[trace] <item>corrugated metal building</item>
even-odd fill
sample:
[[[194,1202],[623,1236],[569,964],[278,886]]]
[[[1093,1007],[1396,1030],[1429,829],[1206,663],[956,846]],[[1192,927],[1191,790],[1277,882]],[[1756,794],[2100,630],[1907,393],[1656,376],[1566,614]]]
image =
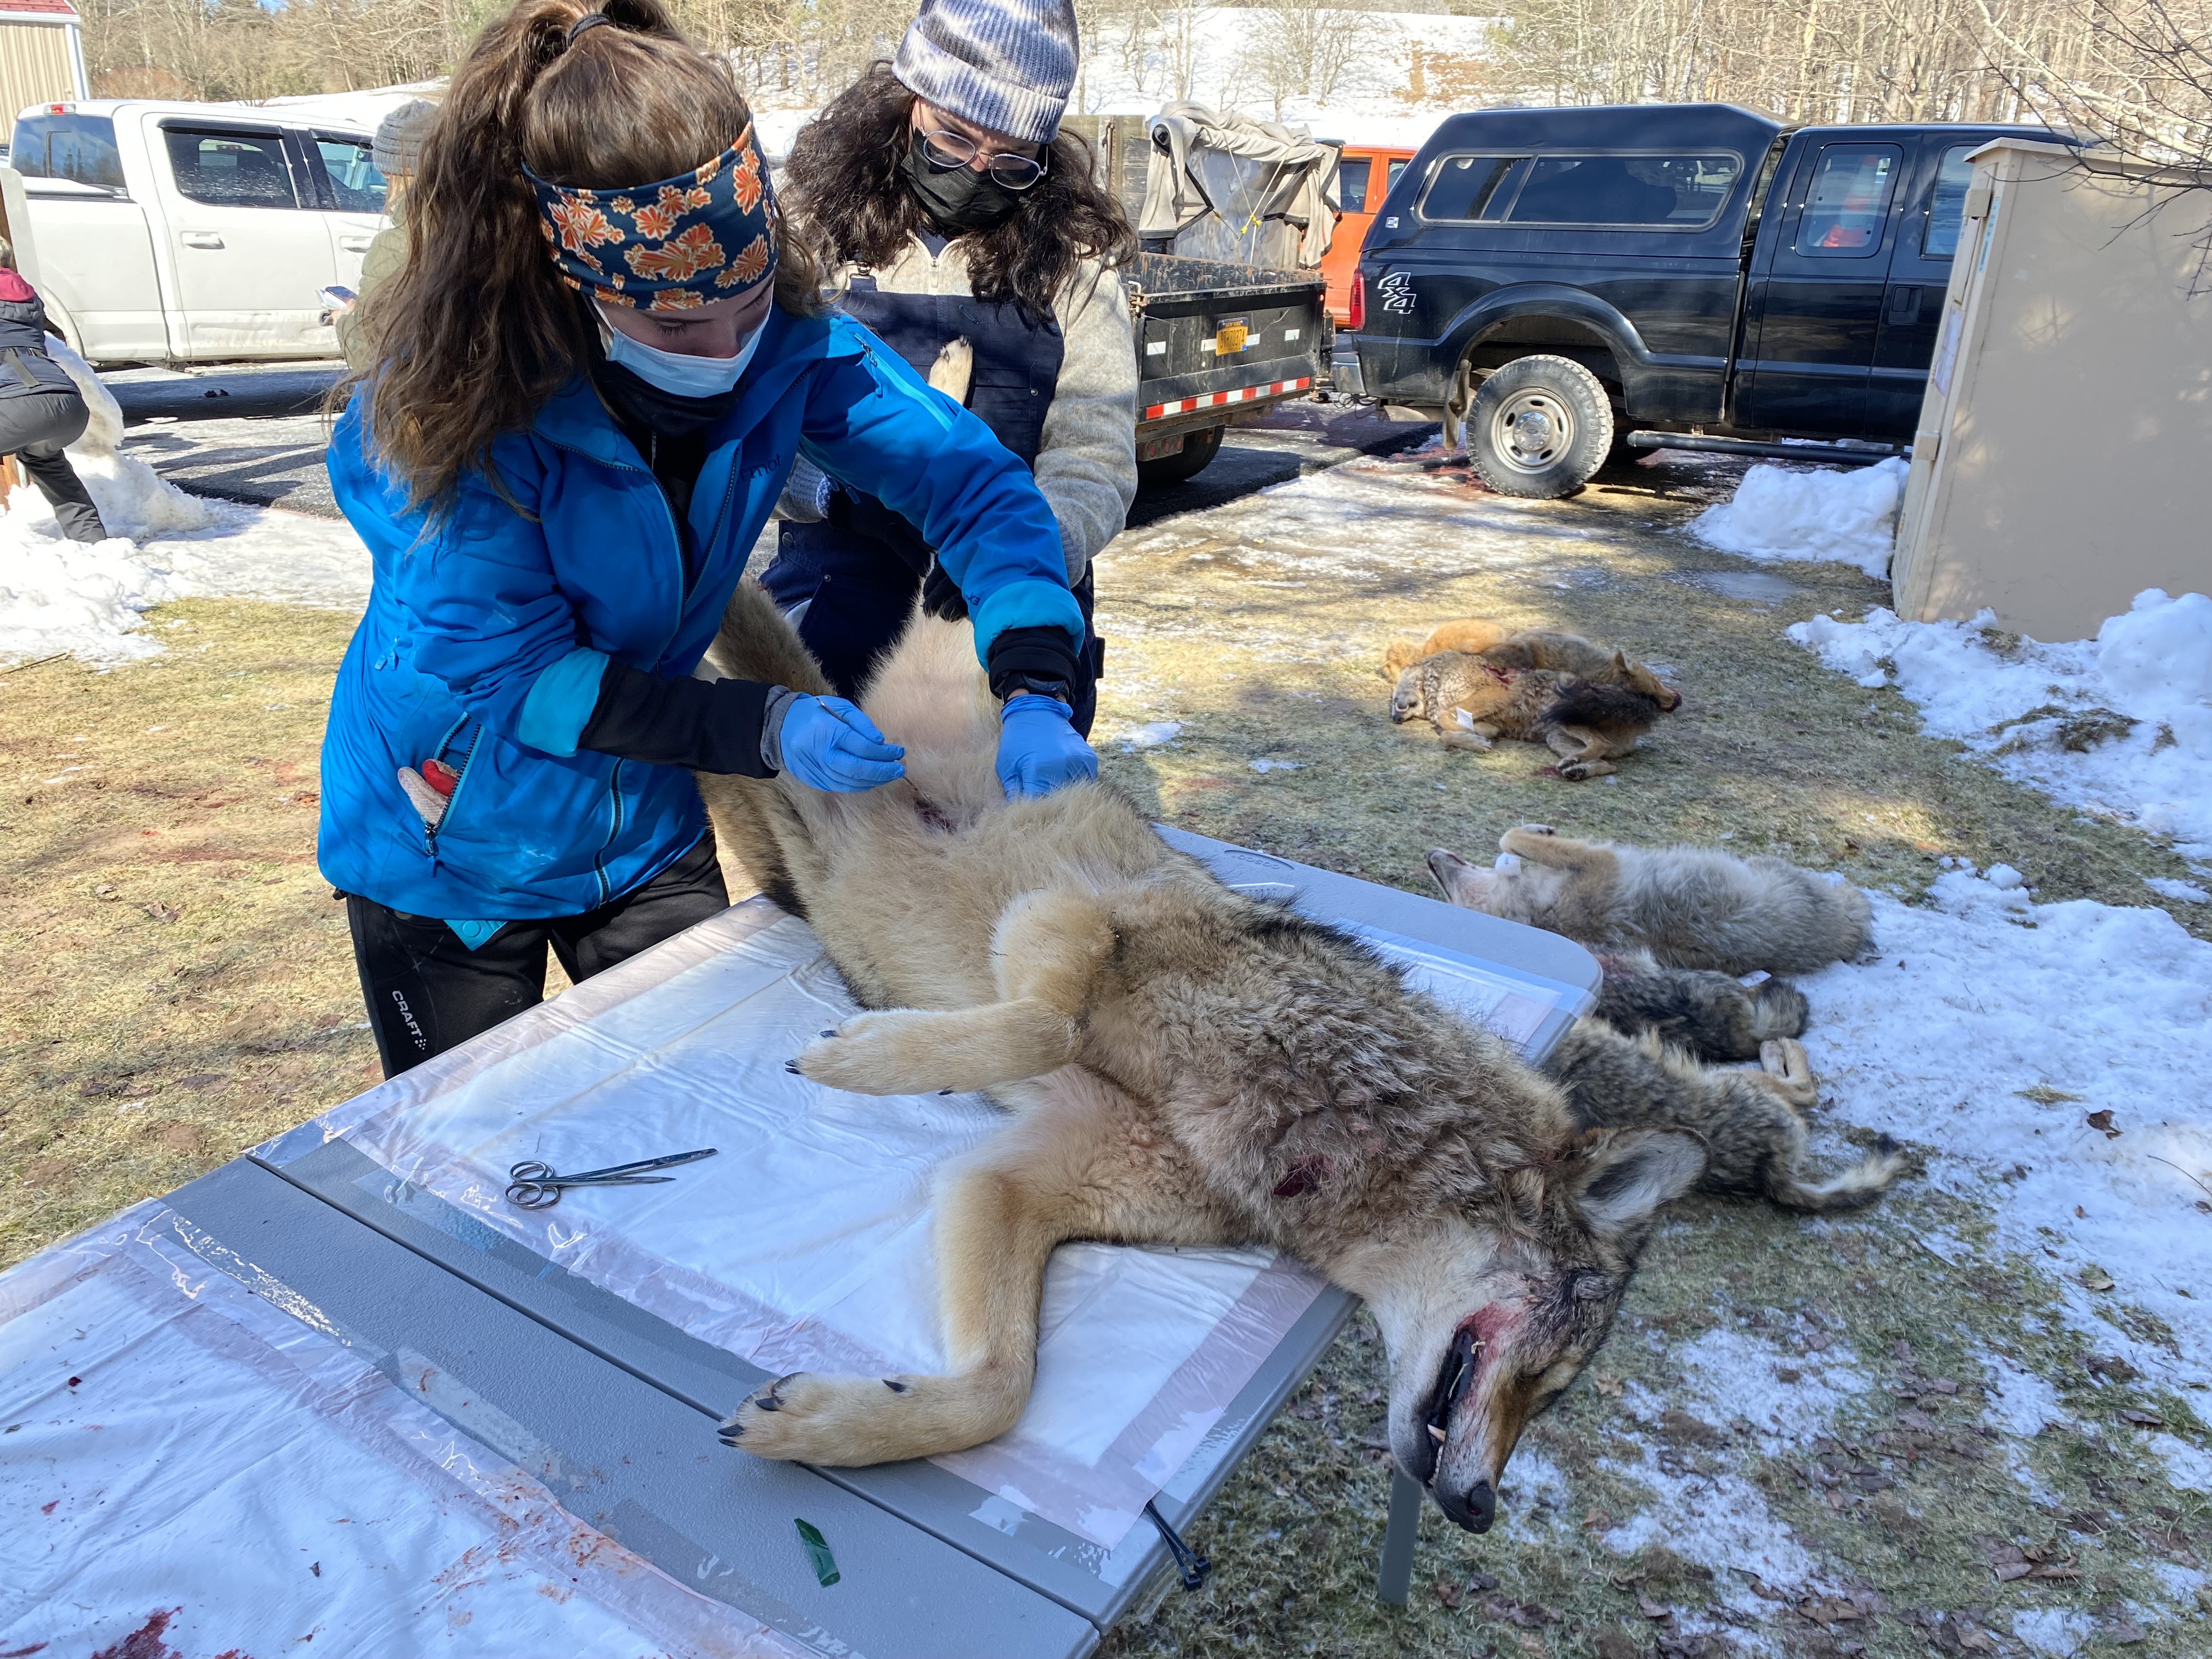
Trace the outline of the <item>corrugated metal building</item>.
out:
[[[12,130],[15,115],[27,106],[53,101],[82,100],[88,96],[78,15],[69,0],[0,0],[0,143]]]

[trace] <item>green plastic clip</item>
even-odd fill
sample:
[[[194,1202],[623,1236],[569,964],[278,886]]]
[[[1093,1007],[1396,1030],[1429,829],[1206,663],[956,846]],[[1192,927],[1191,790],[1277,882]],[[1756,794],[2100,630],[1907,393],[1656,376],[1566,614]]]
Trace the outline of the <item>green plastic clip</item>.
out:
[[[820,1584],[826,1589],[840,1582],[841,1575],[831,1551],[821,1532],[805,1519],[795,1519],[795,1527]]]

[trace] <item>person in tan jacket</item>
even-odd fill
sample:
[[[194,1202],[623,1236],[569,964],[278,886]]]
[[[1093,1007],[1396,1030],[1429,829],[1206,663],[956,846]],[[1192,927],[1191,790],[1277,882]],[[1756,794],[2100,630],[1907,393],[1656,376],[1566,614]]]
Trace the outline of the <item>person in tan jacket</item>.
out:
[[[976,414],[1030,469],[1059,525],[1070,585],[1090,622],[1092,557],[1120,531],[1137,487],[1134,431],[1138,375],[1131,317],[1117,269],[1135,250],[1121,205],[1094,181],[1089,147],[1059,129],[1078,61],[1075,24],[1069,0],[927,0],[890,64],[878,64],[798,134],[781,183],[794,212],[831,257],[843,285],[842,307],[876,334],[914,373]],[[851,696],[910,616],[918,592],[934,615],[959,615],[959,599],[912,528],[868,495],[833,486],[802,462],[783,498],[779,555],[761,578],[841,691]],[[1094,632],[1073,684],[1045,659],[1035,664],[1030,688],[1070,702],[1077,731],[1088,732],[1103,657]]]
[[[373,239],[364,258],[355,302],[337,310],[333,319],[341,352],[354,376],[365,373],[372,356],[359,323],[359,301],[403,266],[407,252],[407,234],[403,216],[404,197],[416,173],[422,141],[438,110],[435,104],[416,99],[389,112],[378,126],[373,153],[375,165],[385,183],[384,211],[391,222]]]

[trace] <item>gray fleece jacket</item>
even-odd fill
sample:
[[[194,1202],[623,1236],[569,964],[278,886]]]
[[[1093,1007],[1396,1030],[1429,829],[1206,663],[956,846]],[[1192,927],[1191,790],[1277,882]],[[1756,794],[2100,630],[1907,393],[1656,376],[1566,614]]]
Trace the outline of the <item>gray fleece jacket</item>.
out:
[[[1133,325],[1124,289],[1115,272],[1086,260],[1053,306],[1066,348],[1054,399],[1044,421],[1034,477],[1058,521],[1071,585],[1080,580],[1092,558],[1120,532],[1137,488],[1134,432],[1139,380]],[[965,296],[972,293],[965,255],[957,240],[934,257],[916,236],[893,264],[872,270],[878,285],[889,292]],[[781,515],[801,522],[818,519],[819,473],[802,459],[782,498]],[[837,274],[848,279],[859,267],[848,265]]]

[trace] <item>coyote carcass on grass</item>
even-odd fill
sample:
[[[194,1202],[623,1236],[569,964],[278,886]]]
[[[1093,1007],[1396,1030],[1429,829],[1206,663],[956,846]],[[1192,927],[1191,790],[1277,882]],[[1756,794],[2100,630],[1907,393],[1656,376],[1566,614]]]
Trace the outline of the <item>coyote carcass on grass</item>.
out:
[[[938,1173],[936,1239],[948,1374],[884,1377],[793,1374],[757,1391],[724,1424],[726,1441],[760,1455],[846,1467],[921,1456],[982,1443],[1016,1421],[1032,1387],[1042,1273],[1054,1246],[1073,1238],[1210,1246],[1263,1242],[1292,1252],[1369,1301],[1391,1353],[1390,1443],[1395,1458],[1460,1525],[1486,1528],[1501,1474],[1524,1423],[1569,1383],[1601,1340],[1657,1208],[1698,1182],[1706,1160],[1698,1139],[1668,1128],[1584,1129],[1563,1094],[1504,1042],[1414,990],[1371,951],[1339,930],[1233,891],[1160,841],[1127,799],[1096,782],[1009,802],[992,767],[999,722],[965,624],[917,617],[861,700],[884,732],[906,747],[907,779],[862,795],[821,794],[792,780],[700,779],[722,842],[780,902],[808,920],[866,1012],[802,1051],[793,1068],[829,1086],[874,1095],[984,1089],[1010,1113],[1000,1134]],[[820,691],[820,672],[762,592],[741,586],[709,660],[720,673]]]

